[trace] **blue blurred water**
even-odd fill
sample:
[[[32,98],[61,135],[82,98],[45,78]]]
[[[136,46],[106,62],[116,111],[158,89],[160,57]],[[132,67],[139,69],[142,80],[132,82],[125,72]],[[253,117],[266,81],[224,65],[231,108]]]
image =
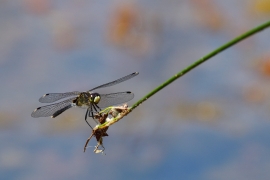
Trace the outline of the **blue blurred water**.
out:
[[[85,110],[75,108],[54,119],[44,118],[33,119],[30,115],[33,110],[42,105],[37,101],[44,93],[55,92],[84,91],[136,71],[140,72],[139,76],[119,85],[102,90],[104,93],[129,90],[135,93],[135,98],[129,104],[133,103],[155,87],[188,65],[236,36],[265,21],[269,17],[269,13],[259,6],[260,0],[246,1],[224,1],[151,1],[68,1],[28,0],[20,1],[0,1],[0,80],[1,84],[0,127],[0,179],[159,179],[268,179],[270,166],[269,121],[269,74],[266,63],[269,57],[270,33],[268,29],[216,56],[184,76],[155,95],[122,120],[108,129],[109,137],[104,137],[105,155],[93,154],[93,146],[83,153],[83,146],[91,131],[84,121]],[[94,146],[96,142],[92,139],[89,145]]]

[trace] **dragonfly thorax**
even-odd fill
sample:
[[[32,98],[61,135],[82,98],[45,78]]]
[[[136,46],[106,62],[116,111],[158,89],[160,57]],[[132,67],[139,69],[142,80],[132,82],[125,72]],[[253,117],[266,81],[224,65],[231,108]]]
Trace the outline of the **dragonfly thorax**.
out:
[[[90,107],[91,104],[98,104],[100,100],[100,95],[97,93],[85,92],[81,92],[83,93],[80,93],[76,100],[76,102],[75,102],[77,106],[82,107]]]

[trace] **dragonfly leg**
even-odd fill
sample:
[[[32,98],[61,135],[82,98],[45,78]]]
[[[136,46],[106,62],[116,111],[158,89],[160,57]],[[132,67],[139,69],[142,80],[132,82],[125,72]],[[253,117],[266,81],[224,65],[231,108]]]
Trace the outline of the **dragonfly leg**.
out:
[[[95,104],[92,104],[91,107],[91,113],[92,117],[97,124],[100,124],[94,117],[93,111],[93,107],[95,111],[98,112],[95,106]]]
[[[102,109],[96,104],[95,104],[97,108],[101,111]]]
[[[92,106],[94,105],[91,104],[90,106],[89,117],[92,117],[94,119],[93,111],[93,107]],[[90,114],[91,112],[91,116]]]
[[[93,104],[93,107],[96,112],[98,112],[96,106],[96,104]]]
[[[86,123],[92,128],[90,129],[93,129],[91,125],[88,123],[87,119],[87,115],[89,111],[89,107],[86,112],[85,119]]]
[[[91,114],[92,108],[89,108],[88,115],[88,117],[92,117]]]
[[[85,120],[87,120],[87,115],[89,110],[87,109],[85,116]]]

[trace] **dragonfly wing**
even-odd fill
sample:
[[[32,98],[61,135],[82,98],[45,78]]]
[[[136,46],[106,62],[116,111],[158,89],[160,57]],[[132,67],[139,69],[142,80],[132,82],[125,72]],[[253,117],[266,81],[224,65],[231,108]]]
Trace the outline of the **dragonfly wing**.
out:
[[[126,92],[122,92],[107,94],[101,94],[100,97],[101,97],[99,103],[97,105],[102,108],[104,108],[110,106],[119,104],[124,103],[128,101],[129,101],[134,98],[134,93],[128,91]]]
[[[101,85],[90,90],[88,91],[92,91],[96,89],[103,88],[115,85],[127,80],[132,78],[139,74],[138,72],[135,72],[126,76],[111,82]]]
[[[53,118],[57,116],[66,110],[74,106],[73,101],[77,98],[72,98],[61,102],[40,107],[36,109],[32,112],[31,116],[35,118],[42,117],[46,117],[51,116]]]
[[[51,118],[55,118],[56,117],[65,111],[72,107],[72,105],[71,104],[55,112],[51,117]]]
[[[80,94],[80,92],[74,91],[75,92],[59,93],[49,93],[42,96],[39,100],[39,102],[44,103],[51,103],[67,97],[78,95]]]

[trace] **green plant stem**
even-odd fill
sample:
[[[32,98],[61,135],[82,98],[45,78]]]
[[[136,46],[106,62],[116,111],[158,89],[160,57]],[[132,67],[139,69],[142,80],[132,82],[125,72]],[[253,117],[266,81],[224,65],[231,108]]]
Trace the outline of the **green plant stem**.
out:
[[[253,29],[252,29],[230,41],[213,51],[195,62],[186,68],[177,73],[166,81],[157,87],[152,91],[138,101],[129,108],[127,112],[123,114],[123,115],[116,118],[112,121],[109,123],[105,123],[99,126],[98,128],[104,128],[113,124],[118,121],[149,98],[165,87],[173,82],[177,79],[201,64],[206,61],[210,59],[212,57],[223,51],[232,46],[255,34],[261,31],[270,26],[270,21],[269,21],[265,23]]]
[[[257,33],[261,31],[270,26],[270,21],[267,22],[239,36],[223,45],[205,56],[195,62],[186,68],[181,71],[177,73],[169,79],[157,87],[152,91],[138,101],[134,104],[132,106],[130,109],[131,112],[134,109],[149,98],[165,87],[170,84],[177,79],[201,64],[206,61],[210,59],[212,57],[223,51],[232,46]]]

